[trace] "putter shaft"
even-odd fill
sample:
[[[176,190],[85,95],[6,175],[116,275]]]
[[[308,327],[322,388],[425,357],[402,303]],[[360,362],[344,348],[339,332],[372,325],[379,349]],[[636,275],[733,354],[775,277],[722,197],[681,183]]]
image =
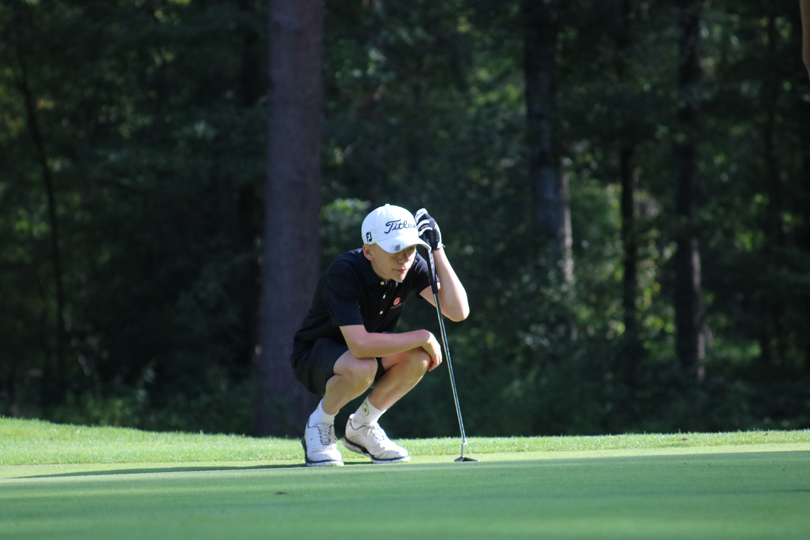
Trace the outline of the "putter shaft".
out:
[[[457,389],[454,376],[451,359],[447,342],[448,342],[438,294],[436,267],[432,251],[428,249],[430,268],[430,277],[432,290],[436,307],[445,357],[448,369],[454,401],[456,411],[461,435],[461,457],[455,461],[477,461],[464,457],[464,453],[467,441],[462,418]]]

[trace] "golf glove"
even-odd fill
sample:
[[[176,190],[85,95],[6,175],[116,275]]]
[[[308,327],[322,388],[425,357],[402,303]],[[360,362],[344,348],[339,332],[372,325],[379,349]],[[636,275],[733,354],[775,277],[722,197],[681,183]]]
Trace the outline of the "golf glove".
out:
[[[418,234],[423,241],[430,245],[432,252],[442,247],[443,247],[440,230],[436,221],[427,212],[425,208],[418,210],[415,216]]]

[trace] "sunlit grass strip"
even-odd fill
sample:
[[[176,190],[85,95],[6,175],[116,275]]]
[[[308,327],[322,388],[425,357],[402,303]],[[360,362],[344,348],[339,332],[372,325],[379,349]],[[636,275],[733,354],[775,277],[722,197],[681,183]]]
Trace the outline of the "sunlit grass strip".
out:
[[[81,426],[56,424],[35,420],[24,420],[0,418],[0,465],[67,464],[90,463],[147,463],[259,461],[297,459],[301,457],[300,443],[295,440],[195,433],[165,432],[150,432],[126,428]]]
[[[125,428],[64,425],[35,420],[0,418],[0,465],[78,464],[83,463],[145,463],[302,461],[302,450],[298,439],[263,438],[195,433],[177,433],[149,432]],[[643,450],[810,443],[810,430],[794,431],[762,431],[721,433],[635,434],[604,436],[528,437],[495,438],[475,437],[469,439],[467,454],[538,452],[561,453],[620,450]],[[452,438],[410,439],[402,441],[414,457],[454,455],[460,452],[460,439]]]

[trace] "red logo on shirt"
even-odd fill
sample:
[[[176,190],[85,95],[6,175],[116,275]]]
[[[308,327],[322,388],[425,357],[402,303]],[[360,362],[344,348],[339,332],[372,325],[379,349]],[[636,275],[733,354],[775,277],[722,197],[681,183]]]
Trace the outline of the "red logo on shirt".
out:
[[[396,297],[393,303],[393,306],[396,306],[400,304],[401,300],[398,296],[397,299]]]

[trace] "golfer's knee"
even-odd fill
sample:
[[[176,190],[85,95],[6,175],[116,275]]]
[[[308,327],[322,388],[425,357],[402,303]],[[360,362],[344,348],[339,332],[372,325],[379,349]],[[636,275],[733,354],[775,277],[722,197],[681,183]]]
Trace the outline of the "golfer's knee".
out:
[[[421,377],[427,370],[430,364],[430,357],[424,349],[420,348],[417,349],[413,349],[407,357],[405,363],[409,371]]]
[[[356,360],[353,364],[350,372],[351,374],[351,378],[357,387],[369,388],[374,382],[377,371],[377,362],[373,359],[368,360]]]

